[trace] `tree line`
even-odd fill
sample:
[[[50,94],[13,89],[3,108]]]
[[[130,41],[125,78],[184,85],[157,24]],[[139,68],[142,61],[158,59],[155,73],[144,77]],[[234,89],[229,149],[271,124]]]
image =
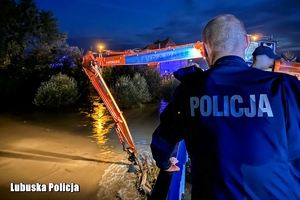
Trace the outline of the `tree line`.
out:
[[[88,101],[91,94],[97,95],[92,87],[88,78],[82,70],[82,64],[83,50],[75,46],[69,46],[67,43],[67,33],[60,33],[56,18],[53,17],[53,13],[50,11],[39,10],[33,0],[2,0],[0,12],[0,110],[14,108],[25,108],[34,106],[49,105],[55,106],[66,105],[65,98],[66,97],[59,97],[67,92],[74,94],[72,98],[68,98],[66,101],[80,103],[84,103]],[[151,102],[157,102],[162,99],[169,100],[175,88],[179,83],[173,80],[162,83],[159,72],[150,67],[144,66],[124,66],[120,67],[106,67],[103,71],[103,77],[108,84],[120,106],[125,108],[142,107],[142,103]]]
[[[83,50],[67,44],[67,33],[60,33],[57,23],[57,19],[53,17],[53,13],[50,11],[39,10],[33,0],[21,0],[17,2],[14,0],[2,0],[0,10],[0,98],[0,108],[6,108],[12,106],[28,106],[32,105],[34,95],[41,83],[48,80],[54,75],[60,72],[68,75],[74,77],[77,82],[81,97],[84,98],[88,92],[89,81],[85,74],[81,72],[81,59],[83,54]]]

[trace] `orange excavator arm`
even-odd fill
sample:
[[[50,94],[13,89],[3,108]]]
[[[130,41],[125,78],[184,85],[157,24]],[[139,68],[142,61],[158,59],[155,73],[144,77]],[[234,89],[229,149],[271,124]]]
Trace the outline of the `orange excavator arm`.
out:
[[[89,67],[90,63],[92,60],[91,54],[88,55],[83,58],[83,69],[88,76],[94,87],[96,89],[102,100],[106,106],[109,112],[113,118],[116,125],[116,131],[121,144],[122,144],[124,151],[126,151],[129,155],[129,160],[133,162],[135,161],[136,153],[137,153],[135,144],[129,130],[126,122],[118,106],[113,97],[102,76],[100,71],[96,68]]]
[[[136,147],[126,122],[120,110],[104,80],[98,67],[91,67],[91,62],[95,62],[99,66],[110,66],[133,65],[138,65],[145,64],[150,65],[158,64],[161,62],[188,59],[198,58],[203,57],[203,44],[199,42],[196,43],[151,50],[147,50],[140,52],[125,51],[123,52],[115,52],[109,51],[105,53],[116,56],[95,58],[92,51],[88,51],[83,60],[83,69],[88,76],[107,108],[114,120],[116,124],[116,131],[123,148],[129,155],[129,161],[135,161],[137,153]]]

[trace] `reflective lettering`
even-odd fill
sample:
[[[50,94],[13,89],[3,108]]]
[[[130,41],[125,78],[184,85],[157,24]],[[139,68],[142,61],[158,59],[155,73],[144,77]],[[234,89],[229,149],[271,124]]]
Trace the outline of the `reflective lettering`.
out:
[[[252,94],[253,95],[249,95],[249,104],[245,102],[241,95],[225,96],[211,96],[205,95],[200,98],[198,97],[190,97],[190,108],[191,116],[194,117],[198,113],[203,116],[207,117],[212,115],[218,117],[222,116],[227,117],[231,116],[236,117],[240,117],[245,116],[250,118],[255,117],[263,117],[265,112],[268,117],[274,117],[273,113],[272,108],[267,95],[265,94],[260,94],[258,101],[256,95]],[[219,105],[224,105],[222,106]]]
[[[245,115],[248,117],[252,117],[256,116],[256,104],[255,95],[250,95],[250,108],[245,108]]]
[[[201,115],[206,116],[207,116],[211,115],[212,111],[212,105],[211,98],[209,96],[205,95],[201,97],[200,102],[200,111]],[[206,103],[206,111],[205,108],[205,101]]]
[[[228,96],[224,96],[224,116],[229,116],[229,102],[228,104],[229,100]]]
[[[219,111],[218,108],[218,96],[213,96],[213,116],[223,116],[223,112]]]
[[[199,108],[199,98],[197,97],[191,97],[190,100],[190,106],[191,116],[195,116],[195,110],[198,106]]]
[[[243,103],[243,98],[239,95],[235,95],[231,97],[230,102],[230,108],[231,114],[235,117],[241,117],[243,114],[243,108],[238,108],[238,112],[236,108],[236,103],[235,103],[237,99],[238,104],[239,103]]]
[[[263,113],[267,113],[268,118],[269,117],[273,117],[273,114],[272,109],[269,102],[268,98],[266,94],[260,94],[259,105],[258,113],[258,117],[263,117]]]

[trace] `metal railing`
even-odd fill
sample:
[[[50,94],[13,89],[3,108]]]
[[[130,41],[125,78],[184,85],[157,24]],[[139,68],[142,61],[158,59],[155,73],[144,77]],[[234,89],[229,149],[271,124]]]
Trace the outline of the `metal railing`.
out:
[[[179,161],[176,165],[182,169],[178,172],[172,172],[174,173],[166,172],[161,170],[159,174],[155,185],[151,195],[148,199],[149,200],[181,200],[182,194],[184,193],[185,189],[185,178],[186,164],[188,157],[188,155],[186,149],[185,142],[181,141],[178,145],[174,153],[173,152],[173,156],[177,158]]]

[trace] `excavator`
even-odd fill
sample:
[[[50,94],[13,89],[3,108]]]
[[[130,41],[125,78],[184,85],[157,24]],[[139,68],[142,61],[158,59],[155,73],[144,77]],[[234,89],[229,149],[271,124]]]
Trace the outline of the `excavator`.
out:
[[[126,122],[118,106],[104,80],[101,74],[101,68],[94,66],[99,66],[103,67],[108,66],[140,65],[151,65],[149,66],[157,65],[161,62],[175,60],[190,59],[199,58],[203,57],[203,44],[199,42],[195,43],[183,45],[151,50],[147,50],[140,52],[125,51],[123,52],[116,52],[108,51],[108,54],[112,55],[115,54],[120,54],[108,57],[102,57],[102,55],[96,58],[92,51],[88,51],[86,55],[83,58],[83,69],[87,75],[103,101],[114,120],[116,124],[116,131],[123,148],[129,155],[129,160],[133,162],[136,160],[137,155],[137,151],[133,140]]]
[[[136,52],[137,51],[129,51],[119,52],[107,51],[108,57],[103,57],[102,54],[97,57],[93,56],[96,54],[89,50],[83,58],[83,69],[87,75],[100,96],[107,109],[113,118],[114,119],[116,132],[124,151],[129,155],[128,160],[139,167],[141,176],[140,190],[150,195],[152,190],[151,185],[147,180],[148,172],[150,171],[148,163],[142,163],[135,144],[127,124],[122,113],[104,80],[101,74],[102,72],[101,67],[110,66],[139,65],[148,65],[150,66],[157,65],[161,62],[177,60],[199,58],[203,57],[203,44],[199,42],[195,43],[152,50],[148,50]],[[146,160],[148,159],[141,159]]]
[[[140,190],[144,191],[147,194],[151,194],[152,189],[147,182],[147,174],[150,170],[141,161],[139,158],[140,154],[138,152],[131,134],[125,119],[124,118],[121,111],[118,106],[104,80],[101,73],[102,67],[109,66],[140,65],[157,66],[162,62],[189,59],[204,58],[204,49],[202,41],[188,44],[176,46],[172,46],[164,48],[139,51],[132,51],[128,50],[123,52],[109,51],[105,52],[107,56],[103,57],[102,53],[89,51],[86,54],[83,58],[83,69],[87,75],[103,101],[114,120],[117,134],[124,151],[126,151],[129,155],[128,160],[134,164],[138,164],[142,176],[140,186]],[[276,61],[274,71],[293,74],[299,77],[300,73],[300,63],[289,63],[282,61]],[[264,45],[264,43],[251,42],[245,53],[246,62],[251,63],[251,58],[253,50],[259,45]],[[273,49],[275,53],[276,46],[274,44]],[[95,53],[100,56],[95,57]]]

